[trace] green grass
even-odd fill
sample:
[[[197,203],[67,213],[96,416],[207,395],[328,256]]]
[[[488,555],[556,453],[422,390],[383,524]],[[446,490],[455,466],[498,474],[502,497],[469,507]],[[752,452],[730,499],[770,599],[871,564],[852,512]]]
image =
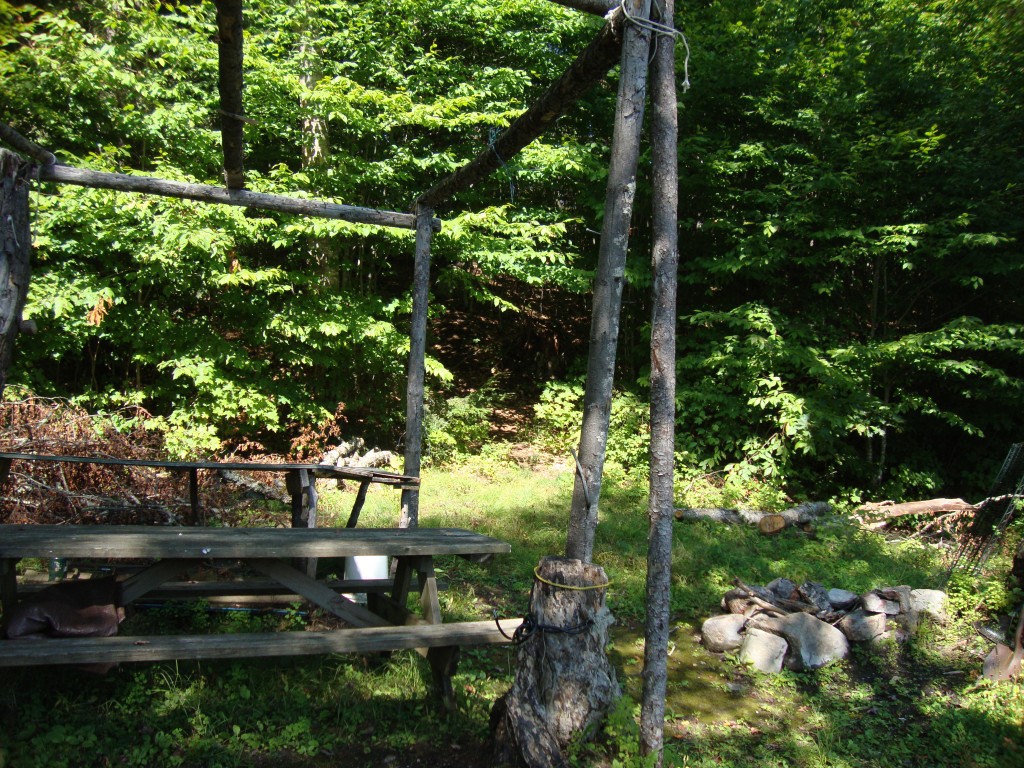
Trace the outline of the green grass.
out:
[[[894,584],[935,587],[941,570],[936,551],[922,545],[890,542],[847,525],[821,526],[814,535],[792,530],[765,538],[752,529],[703,523],[676,524],[673,563],[673,647],[667,705],[666,764],[672,766],[781,766],[855,768],[966,766],[1001,768],[1024,764],[1024,685],[978,681],[984,645],[966,626],[976,615],[968,584],[959,589],[964,616],[948,628],[929,628],[912,642],[870,653],[858,651],[849,662],[812,673],[764,676],[705,652],[696,641],[697,630],[735,577],[758,584],[782,574],[795,580],[808,578],[857,591]],[[509,647],[466,649],[455,682],[459,712],[446,719],[430,702],[425,663],[411,652],[376,658],[354,656],[124,666],[103,677],[46,668],[5,670],[0,696],[0,768],[46,766],[362,766],[419,755],[423,765],[487,765],[484,748],[491,705],[507,688],[514,673],[514,653]],[[571,470],[542,461],[530,469],[489,457],[452,469],[424,472],[420,525],[471,528],[512,542],[513,553],[483,566],[445,557],[438,566],[449,585],[441,604],[449,618],[516,617],[526,612],[533,567],[542,555],[562,553],[572,484]],[[576,749],[571,759],[576,766],[638,766],[633,702],[639,701],[647,524],[644,477],[605,483],[595,559],[615,582],[608,601],[618,620],[610,653],[628,697],[613,717],[611,739]],[[208,613],[195,607],[132,619],[147,632],[157,623],[220,631],[256,631],[300,626],[302,618],[295,612],[264,615]],[[374,487],[361,517],[361,526],[392,526],[397,520],[398,492]],[[325,524],[344,525],[355,491],[323,490],[320,517]]]

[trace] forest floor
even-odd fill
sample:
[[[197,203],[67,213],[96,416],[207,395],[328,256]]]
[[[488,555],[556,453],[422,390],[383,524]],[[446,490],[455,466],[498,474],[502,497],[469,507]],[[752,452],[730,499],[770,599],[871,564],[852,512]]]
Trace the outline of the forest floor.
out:
[[[990,647],[970,626],[978,618],[992,622],[1011,597],[1000,592],[999,557],[983,579],[950,585],[954,619],[946,626],[928,626],[909,642],[856,651],[850,659],[814,672],[753,673],[730,656],[709,653],[698,643],[699,630],[735,577],[758,584],[782,574],[794,580],[811,579],[859,592],[893,583],[933,588],[941,581],[944,551],[916,541],[889,539],[842,520],[811,533],[789,529],[774,537],[760,536],[754,528],[701,522],[676,525],[673,559],[672,646],[666,713],[666,766],[894,768],[898,766],[1004,768],[1024,764],[1024,684],[990,682],[980,678],[983,657]],[[509,645],[465,649],[455,681],[458,712],[445,718],[431,702],[423,660],[402,652],[381,660],[357,656],[122,666],[104,677],[56,669],[6,670],[0,697],[0,766],[39,766],[288,766],[481,768],[492,764],[486,744],[491,705],[512,683],[515,653]],[[533,566],[542,555],[562,551],[573,472],[566,462],[515,444],[463,463],[424,473],[421,525],[468,527],[512,542],[513,553],[484,566],[455,559],[439,564],[447,586],[441,608],[450,618],[516,617],[526,613]],[[635,717],[641,694],[646,536],[645,482],[622,471],[604,488],[595,559],[616,580],[608,603],[617,620],[609,652],[626,695],[603,738],[571,750],[569,765],[603,767],[641,766]],[[190,631],[238,632],[314,628],[320,619],[297,606],[271,613],[226,612],[196,605],[155,607],[132,616],[123,627],[127,635],[188,626]],[[393,492],[377,488],[370,494],[361,524],[391,526],[397,511]],[[343,523],[355,491],[324,489],[321,499],[324,525]],[[715,489],[708,485],[685,503],[709,505]],[[288,513],[260,507],[254,521]],[[45,569],[45,564],[27,562],[23,569]]]

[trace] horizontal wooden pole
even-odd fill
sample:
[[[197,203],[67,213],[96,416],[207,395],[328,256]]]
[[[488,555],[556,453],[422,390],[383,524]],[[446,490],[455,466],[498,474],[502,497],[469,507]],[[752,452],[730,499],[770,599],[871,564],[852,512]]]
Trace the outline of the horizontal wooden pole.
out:
[[[416,215],[333,203],[314,199],[303,199],[274,194],[228,189],[202,184],[181,182],[145,176],[131,176],[123,174],[80,169],[62,165],[42,165],[37,170],[39,180],[70,184],[87,187],[148,194],[249,208],[266,210],[396,228],[416,229]],[[436,232],[441,229],[441,220],[434,218],[430,223]]]
[[[622,41],[622,24],[624,16],[621,10],[615,10],[599,33],[570,66],[527,111],[521,115],[491,144],[466,165],[436,184],[418,199],[417,204],[433,208],[485,178],[504,164],[540,135],[573,105],[585,93],[605,76],[608,71],[619,61]]]
[[[287,632],[213,635],[149,636],[124,636],[105,638],[83,638],[21,639],[0,641],[0,667],[116,662],[147,662],[178,659],[230,659],[346,653],[365,653],[418,648],[508,643],[493,620],[444,624],[350,629],[319,632]],[[520,619],[501,620],[501,629],[510,636],[521,623]]]
[[[601,16],[605,16],[610,11],[622,5],[618,0],[552,0],[554,3],[583,12]]]

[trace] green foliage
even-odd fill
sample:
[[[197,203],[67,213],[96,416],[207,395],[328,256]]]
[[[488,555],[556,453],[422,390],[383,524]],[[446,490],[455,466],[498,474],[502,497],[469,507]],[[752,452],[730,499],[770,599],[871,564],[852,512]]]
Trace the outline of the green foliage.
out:
[[[432,464],[443,464],[456,458],[479,451],[488,438],[491,414],[491,405],[485,393],[474,392],[464,397],[433,398],[426,413],[424,423],[426,453]]]

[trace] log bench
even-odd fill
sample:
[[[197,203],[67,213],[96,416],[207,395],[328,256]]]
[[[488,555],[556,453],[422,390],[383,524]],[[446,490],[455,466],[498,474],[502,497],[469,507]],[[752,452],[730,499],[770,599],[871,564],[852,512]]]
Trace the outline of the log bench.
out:
[[[455,705],[451,683],[461,645],[506,642],[519,620],[442,623],[433,558],[454,555],[482,563],[511,549],[505,542],[471,531],[447,528],[380,529],[224,528],[162,526],[0,525],[0,601],[6,618],[20,599],[16,565],[21,558],[70,558],[147,562],[145,568],[118,582],[118,605],[128,605],[154,592],[200,562],[237,561],[283,588],[345,621],[346,627],[329,631],[217,635],[131,636],[92,638],[10,639],[0,641],[0,666],[230,658],[386,651],[412,648],[420,650],[429,661],[435,686],[449,709]],[[364,556],[388,556],[395,560],[394,576],[387,583],[342,582],[342,589],[366,592],[366,607],[293,566],[294,559]],[[418,612],[408,610],[408,598],[414,589],[419,593]],[[188,584],[178,581],[174,588],[187,592]]]

